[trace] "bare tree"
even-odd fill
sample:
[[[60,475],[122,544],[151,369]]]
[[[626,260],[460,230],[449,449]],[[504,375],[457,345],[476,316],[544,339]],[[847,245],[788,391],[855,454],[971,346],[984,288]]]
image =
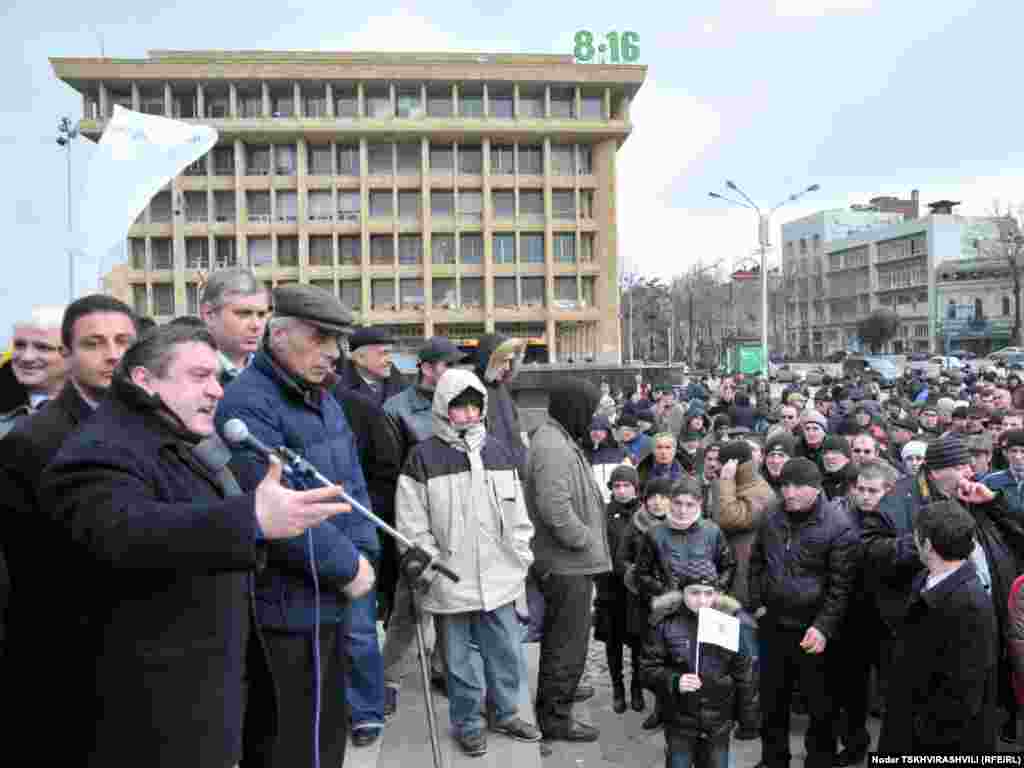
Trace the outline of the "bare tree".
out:
[[[879,308],[858,323],[857,330],[861,341],[870,346],[872,353],[877,354],[881,346],[894,337],[899,326],[899,316],[890,309]]]

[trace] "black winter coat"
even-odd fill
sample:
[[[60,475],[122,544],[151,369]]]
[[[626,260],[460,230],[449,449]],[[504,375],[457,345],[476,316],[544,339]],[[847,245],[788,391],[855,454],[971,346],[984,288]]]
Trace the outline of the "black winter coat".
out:
[[[42,479],[41,504],[52,512],[87,558],[73,578],[88,587],[87,630],[73,639],[88,659],[96,694],[83,713],[90,725],[89,737],[76,745],[80,755],[70,764],[88,766],[140,765],[173,768],[185,765],[214,768],[236,765],[243,755],[243,714],[248,732],[265,743],[274,735],[274,698],[265,656],[255,626],[251,573],[262,561],[252,493],[226,498],[220,483],[193,455],[194,437],[172,425],[135,386],[116,376],[110,395],[82,428],[66,440]]]
[[[613,499],[606,506],[606,523],[608,535],[609,551],[612,555],[612,572],[598,574],[595,578],[596,593],[594,623],[596,639],[604,643],[617,638],[623,641],[626,637],[629,593],[623,581],[624,567],[619,558],[622,552],[620,548],[627,537],[632,526],[632,518],[639,504],[639,500],[635,499],[625,505]]]
[[[673,553],[680,532],[674,530],[667,523],[649,530],[643,538],[636,562],[636,581],[640,593],[649,599],[673,590],[681,589],[672,569]],[[699,518],[689,529],[682,533],[683,551],[680,559],[691,560],[706,560],[714,563],[718,573],[717,586],[720,592],[730,592],[737,565],[733,551],[724,534],[716,523]]]
[[[998,639],[992,601],[980,583],[973,563],[968,561],[930,590],[922,591],[927,574],[920,573],[915,580],[904,622],[897,632],[892,667],[894,677],[890,681],[886,700],[887,708],[878,748],[879,753],[925,754],[930,753],[958,754],[996,752],[996,718]]]
[[[813,625],[829,639],[836,637],[847,609],[860,558],[860,543],[853,525],[845,511],[836,503],[827,501],[820,492],[816,504],[809,512],[798,515],[787,512],[781,501],[774,504],[762,520],[750,558],[750,611],[764,606],[767,612],[762,619],[784,629],[803,630]]]
[[[614,573],[621,576],[629,591],[627,601],[626,634],[633,641],[641,642],[646,638],[648,630],[649,598],[642,595],[638,588],[636,576],[636,566],[643,544],[646,533],[653,528],[664,525],[664,519],[660,520],[649,515],[644,506],[640,503],[634,512],[631,523],[620,542],[613,560]]]
[[[694,673],[697,647],[697,617],[684,606],[651,629],[641,655],[641,674],[644,685],[655,692],[659,701],[659,708],[667,728],[673,728],[685,735],[701,736],[713,740],[728,741],[734,722],[738,721],[743,727],[756,729],[759,724],[759,703],[756,684],[749,655],[706,643],[701,644],[698,671],[702,685],[698,691],[681,693],[678,686],[681,674]]]
[[[359,374],[353,361],[346,357],[341,357],[336,364],[336,372],[339,378],[335,389],[355,391],[377,405],[382,406],[387,399],[403,390],[406,387],[396,366],[392,366],[390,376],[379,384],[376,392],[370,388]]]

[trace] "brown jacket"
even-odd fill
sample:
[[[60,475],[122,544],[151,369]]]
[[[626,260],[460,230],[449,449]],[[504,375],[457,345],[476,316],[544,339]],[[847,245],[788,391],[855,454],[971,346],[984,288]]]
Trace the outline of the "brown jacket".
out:
[[[733,593],[747,607],[749,598],[749,560],[757,529],[769,505],[777,500],[777,496],[765,479],[756,470],[752,461],[739,465],[735,480],[717,480],[719,495],[718,523],[733,549],[738,564],[733,584]]]

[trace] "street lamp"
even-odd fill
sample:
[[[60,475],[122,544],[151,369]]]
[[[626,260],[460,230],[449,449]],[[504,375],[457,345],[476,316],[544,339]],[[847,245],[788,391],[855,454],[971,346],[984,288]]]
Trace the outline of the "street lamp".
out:
[[[767,314],[768,292],[767,250],[770,245],[770,220],[775,211],[784,205],[796,201],[806,194],[820,190],[819,184],[813,184],[798,192],[791,194],[764,214],[760,208],[734,181],[726,180],[725,185],[728,189],[739,194],[743,200],[739,200],[714,192],[709,192],[709,196],[736,206],[747,208],[755,211],[758,216],[758,238],[761,261],[761,328],[762,370],[765,376],[769,375],[768,346],[768,321]]]
[[[68,275],[69,303],[74,300],[74,253],[71,239],[72,229],[71,178],[71,150],[73,140],[79,136],[79,131],[69,117],[64,116],[58,122],[56,143],[60,146],[66,148],[67,176],[67,187],[66,191],[67,207],[68,253]]]

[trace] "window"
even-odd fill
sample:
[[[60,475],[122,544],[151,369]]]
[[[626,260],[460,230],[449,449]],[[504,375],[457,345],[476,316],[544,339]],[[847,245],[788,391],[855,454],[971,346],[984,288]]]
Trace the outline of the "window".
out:
[[[1002,299],[1002,315],[1007,316],[1011,314],[1011,301],[1009,297],[1004,296]]]
[[[295,175],[297,168],[296,150],[295,145],[288,144],[286,145],[275,145],[274,149],[275,161],[275,172],[279,175]]]
[[[203,176],[207,175],[206,165],[208,157],[204,156],[187,165],[183,173],[186,176]]]
[[[545,290],[543,277],[521,277],[522,303],[525,306],[545,306]]]
[[[302,90],[303,108],[303,113],[305,117],[322,117],[326,116],[326,97],[324,87],[321,85],[313,90]]]
[[[246,167],[247,175],[268,175],[270,172],[270,150],[269,146],[252,146],[247,149]]]
[[[480,223],[482,219],[482,193],[478,191],[460,191],[458,198],[458,215],[459,223],[463,225],[471,225]]]
[[[580,259],[581,263],[590,263],[594,261],[594,233],[581,233],[580,238]]]
[[[561,276],[554,279],[554,299],[558,308],[567,309],[574,309],[578,306],[576,278],[572,276]]]
[[[157,316],[173,316],[175,313],[174,296],[174,289],[172,284],[166,283],[161,283],[152,285],[153,295],[154,314]]]
[[[459,89],[459,115],[462,117],[469,117],[478,118],[483,116],[483,92],[481,86],[474,84],[460,84]]]
[[[205,95],[205,101],[206,117],[210,118],[219,119],[229,118],[230,109],[229,98],[227,92],[217,93],[212,93],[208,89]]]
[[[206,192],[192,191],[184,192],[184,209],[186,222],[193,223],[201,223],[208,221],[208,202]]]
[[[514,174],[514,148],[511,146],[503,146],[497,145],[491,147],[491,162],[490,173],[494,175],[509,175]]]
[[[496,277],[494,280],[494,307],[514,307],[517,305],[516,284],[516,277]]]
[[[431,206],[431,214],[434,219],[452,219],[454,216],[454,192],[450,191],[435,191],[430,192]]]
[[[371,118],[388,118],[392,115],[392,111],[389,86],[386,84],[380,85],[368,86],[365,91],[365,96],[367,116]]]
[[[519,174],[543,175],[543,164],[542,147],[538,146],[519,146]]]
[[[576,217],[575,206],[575,194],[573,190],[553,190],[552,197],[553,219],[567,221],[575,221]]]
[[[338,175],[345,176],[360,176],[360,151],[358,145],[339,145],[337,149],[338,161]]]
[[[298,238],[293,236],[283,237],[279,236],[277,239],[278,255],[278,267],[297,267],[299,262],[299,249]]]
[[[443,118],[452,116],[452,94],[450,86],[445,85],[443,86],[433,86],[428,88],[428,95],[427,112],[430,117],[439,117]]]
[[[581,94],[581,115],[582,119],[591,120],[604,120],[604,100],[603,93],[584,90]]]
[[[592,147],[588,145],[577,145],[577,173],[580,175],[588,175],[593,173],[593,156]]]
[[[403,308],[421,307],[425,304],[423,280],[419,278],[403,278],[399,280],[400,292],[400,303]]]
[[[456,264],[455,247],[455,240],[454,235],[448,234],[432,234],[431,241],[431,260],[433,264]]]
[[[331,156],[331,149],[330,145],[309,145],[308,150],[308,173],[312,175],[331,175],[332,171]]]
[[[512,234],[494,234],[492,241],[492,256],[494,264],[515,264],[515,236]]]
[[[465,308],[480,308],[483,304],[483,282],[482,278],[471,278],[463,277],[461,280],[461,306]]]
[[[459,242],[459,259],[462,264],[482,264],[483,260],[483,237],[479,234],[461,234]]]
[[[521,190],[519,197],[519,215],[521,224],[544,224],[544,208],[543,193],[538,190]]]
[[[231,267],[235,267],[238,263],[237,258],[236,241],[234,237],[220,237],[215,239],[215,258],[214,267],[218,269]]]
[[[136,284],[132,286],[133,298],[133,308],[135,313],[140,316],[144,316],[148,315],[148,301],[146,285],[142,284]]]
[[[235,171],[234,162],[234,149],[231,147],[215,147],[213,151],[213,175],[226,176],[234,175]]]
[[[545,97],[543,88],[521,88],[519,94],[518,117],[527,119],[532,118],[543,118],[545,109]]]
[[[293,223],[297,221],[298,213],[298,197],[296,191],[278,191],[276,194],[276,221],[283,222]]]
[[[393,175],[392,145],[389,143],[372,143],[368,145],[368,154],[369,174],[374,175]]]
[[[399,118],[417,118],[422,116],[423,112],[420,101],[420,87],[403,87],[396,89],[396,99],[395,116]]]
[[[520,234],[520,243],[522,259],[525,263],[544,264],[544,235],[535,233],[533,234]]]
[[[186,262],[186,269],[209,269],[210,264],[209,257],[209,243],[207,238],[204,237],[200,238],[185,238]]]
[[[333,89],[333,93],[335,100],[335,116],[339,118],[353,118],[358,117],[358,95],[355,87],[340,85],[335,85]]]
[[[361,213],[361,197],[359,191],[344,192],[338,191],[338,221],[359,222]]]
[[[279,89],[271,89],[270,93],[271,107],[271,113],[272,117],[289,117],[294,116],[295,111],[294,98],[294,90],[290,87],[286,87]]]
[[[407,142],[397,144],[397,169],[399,174],[404,175],[418,175],[421,171],[421,145],[418,143],[411,143]]]
[[[456,283],[455,278],[434,278],[432,281],[432,305],[437,308],[449,308],[453,309],[457,306]]]
[[[422,263],[423,250],[422,245],[422,239],[420,235],[401,235],[399,238],[399,263],[406,265],[417,265]]]
[[[417,191],[400,191],[398,195],[399,199],[399,220],[403,222],[418,222],[420,215],[420,193]]]
[[[581,288],[582,292],[581,299],[581,304],[584,308],[596,306],[595,299],[595,276],[584,276],[581,280]]]
[[[974,320],[979,321],[984,320],[984,307],[982,299],[978,298],[974,301],[975,310],[974,315]]]
[[[576,263],[575,244],[575,235],[572,233],[556,233],[553,237],[554,261],[561,263]]]
[[[494,214],[494,218],[500,220],[514,220],[515,214],[515,208],[514,193],[511,191],[494,191],[492,194],[492,202]]]
[[[571,118],[575,117],[575,93],[573,88],[561,88],[551,87],[550,92],[550,99],[551,117],[556,118]]]
[[[257,118],[262,116],[263,105],[261,88],[258,87],[254,89],[239,88],[237,96],[237,103],[240,117],[245,118]]]
[[[551,145],[551,153],[552,175],[574,175],[574,149],[573,145]]]
[[[333,266],[333,237],[329,236],[310,236],[308,245],[309,247],[309,266],[324,266],[328,267]]]
[[[379,311],[393,310],[396,304],[395,299],[395,288],[393,279],[376,279],[371,281],[371,303],[372,309]]]
[[[308,192],[308,207],[307,214],[309,221],[314,222],[322,221],[329,222],[333,220],[333,202],[331,190],[317,190]]]
[[[172,91],[172,114],[174,118],[183,119],[195,119],[197,116],[197,102],[195,88],[191,88],[186,91],[179,91],[176,89]],[[95,112],[88,116],[98,116],[98,95],[95,107]]]
[[[270,191],[250,191],[246,192],[247,217],[249,223],[269,223],[271,212]]]
[[[594,216],[594,190],[580,190],[580,217],[584,220],[593,220]]]
[[[362,288],[360,280],[342,280],[340,283],[340,299],[342,303],[353,311],[357,311],[361,310],[362,302]]]
[[[216,222],[221,223],[231,223],[235,222],[236,216],[236,207],[235,205],[236,195],[234,191],[224,191],[218,190],[213,193],[214,197],[214,217]]]
[[[460,174],[478,175],[482,173],[482,152],[480,146],[460,146],[458,151],[459,171]]]
[[[173,251],[171,238],[152,238],[150,243],[152,266],[152,270],[169,270],[173,268]]]
[[[514,95],[511,87],[503,85],[491,85],[488,89],[488,98],[489,102],[488,109],[490,117],[502,119],[510,119],[514,117]]]
[[[141,270],[145,269],[146,263],[146,250],[144,238],[132,238],[129,240],[130,248],[131,269]]]
[[[391,190],[375,190],[370,192],[369,198],[370,212],[370,218],[391,218],[393,215],[393,194]]]
[[[390,266],[394,264],[394,245],[392,235],[375,235],[370,238],[371,265]]]
[[[431,173],[438,174],[450,173],[454,171],[454,155],[452,145],[431,145],[429,152],[429,160]]]
[[[170,192],[163,191],[156,194],[152,199],[150,206],[150,219],[152,223],[170,223],[172,219],[172,205]]]
[[[338,238],[339,264],[345,266],[358,266],[361,262],[361,238],[357,236],[343,236]]]
[[[270,266],[272,263],[272,245],[269,237],[249,237],[247,243],[249,262],[250,266],[257,267]]]

